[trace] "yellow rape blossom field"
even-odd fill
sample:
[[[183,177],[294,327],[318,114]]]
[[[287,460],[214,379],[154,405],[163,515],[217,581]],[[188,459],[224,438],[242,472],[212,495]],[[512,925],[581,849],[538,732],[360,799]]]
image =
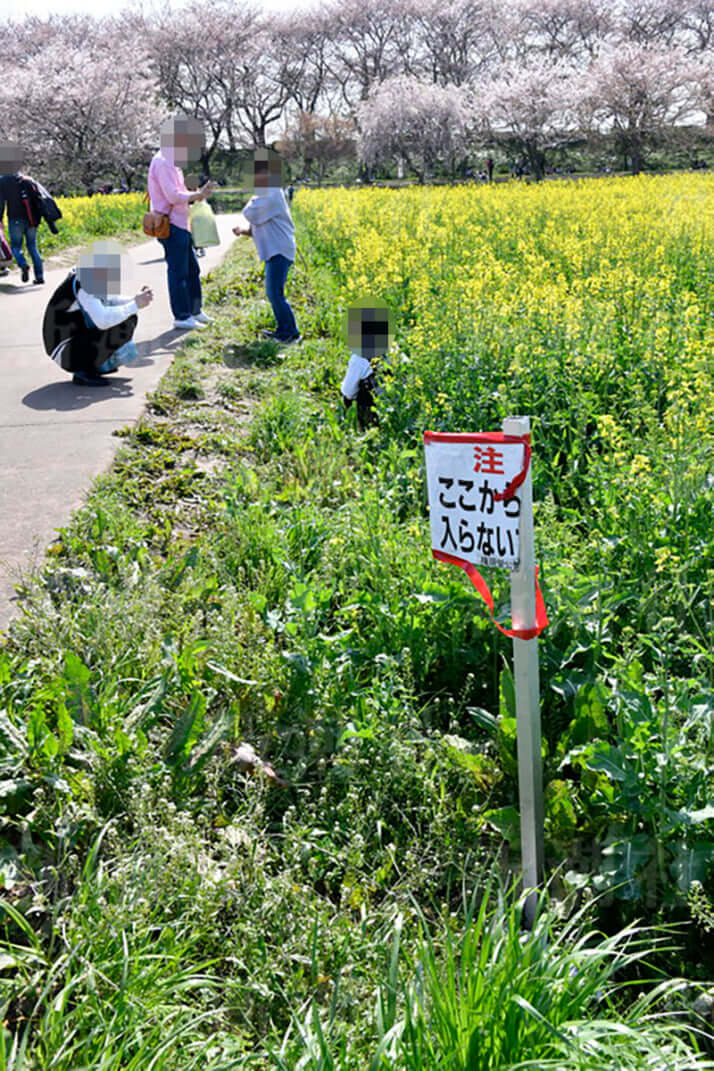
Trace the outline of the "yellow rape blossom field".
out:
[[[398,311],[410,352],[426,357],[459,353],[479,363],[487,360],[513,377],[528,377],[535,364],[566,360],[570,370],[586,369],[589,381],[616,377],[626,354],[636,355],[659,380],[665,409],[697,396],[695,423],[704,432],[710,427],[714,403],[708,371],[714,331],[710,310],[714,232],[714,179],[706,174],[524,185],[300,192],[299,204],[312,250],[328,263],[338,282],[339,299],[345,303],[367,292],[383,298]],[[438,416],[439,409],[426,398],[426,417]]]
[[[594,833],[610,846],[595,887],[618,887],[618,896],[636,901],[647,898],[645,872],[652,866],[663,898],[689,896],[692,881],[706,880],[714,865],[710,777],[704,757],[714,747],[714,507],[714,177],[684,175],[432,188],[300,191],[296,204],[300,244],[312,277],[319,281],[322,315],[336,333],[341,310],[366,294],[387,302],[397,314],[394,373],[381,399],[379,430],[373,434],[385,465],[399,470],[400,487],[423,497],[410,524],[426,531],[421,440],[423,430],[494,431],[508,414],[532,417],[537,551],[552,623],[541,639],[543,713],[548,757],[547,826],[551,842],[573,843],[573,836]],[[506,807],[491,817],[504,836],[514,836],[515,811]],[[501,750],[509,714],[507,680],[501,675]],[[451,573],[441,565],[431,574],[447,600]],[[503,573],[492,578],[502,597],[502,614],[507,617],[507,588]]]
[[[548,483],[551,493],[576,507],[582,474],[605,461],[627,504],[674,478],[665,457],[675,450],[699,458],[710,455],[714,412],[712,354],[714,347],[714,178],[705,174],[521,185],[346,191],[302,191],[298,200],[307,254],[329,271],[339,308],[367,293],[385,301],[397,311],[399,343],[405,365],[394,391],[402,387],[395,424],[465,431],[499,425],[502,417],[516,411],[532,415],[546,467],[555,466]],[[622,499],[611,504],[620,514]]]
[[[56,201],[62,213],[62,218],[57,224],[58,234],[53,236],[43,223],[39,233],[40,248],[43,254],[55,252],[63,247],[77,245],[96,239],[113,237],[121,238],[133,232],[140,234],[141,223],[146,207],[143,193],[96,195],[92,197],[57,197]]]

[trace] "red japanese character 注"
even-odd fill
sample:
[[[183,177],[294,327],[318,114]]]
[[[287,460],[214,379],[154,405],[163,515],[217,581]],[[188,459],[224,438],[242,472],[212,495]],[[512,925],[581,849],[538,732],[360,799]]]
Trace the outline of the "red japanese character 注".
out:
[[[503,460],[503,452],[498,450],[493,445],[482,445],[476,444],[474,447],[474,471],[478,473],[504,475]]]

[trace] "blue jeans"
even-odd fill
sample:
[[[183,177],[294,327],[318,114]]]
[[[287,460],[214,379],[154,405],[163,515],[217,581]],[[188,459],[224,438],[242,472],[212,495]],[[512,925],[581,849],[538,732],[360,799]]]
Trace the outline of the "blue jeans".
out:
[[[26,242],[28,252],[32,260],[36,280],[43,280],[43,263],[37,248],[36,239],[37,228],[30,226],[28,221],[21,219],[9,219],[8,234],[10,246],[16,261],[21,268],[28,268],[29,266],[22,250],[23,237]]]
[[[176,320],[184,320],[199,313],[202,307],[202,296],[199,265],[194,251],[190,232],[171,224],[169,238],[159,240],[164,248],[167,268],[169,296],[172,312]]]
[[[137,358],[138,352],[136,345],[133,340],[130,340],[113,352],[106,361],[96,369],[98,374],[104,374],[115,371],[121,365],[128,364]]]
[[[299,333],[293,312],[284,295],[284,287],[292,262],[281,254],[277,254],[265,261],[265,285],[266,295],[271,305],[277,324],[276,334],[279,338],[284,340],[294,337]]]

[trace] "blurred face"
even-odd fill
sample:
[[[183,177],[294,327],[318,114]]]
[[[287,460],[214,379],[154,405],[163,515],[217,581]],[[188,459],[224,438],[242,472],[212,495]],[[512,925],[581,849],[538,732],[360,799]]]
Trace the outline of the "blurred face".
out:
[[[364,304],[360,303],[348,309],[346,318],[347,322],[346,340],[350,352],[358,354],[368,360],[382,356],[389,350],[392,341],[393,329],[393,314],[388,307],[365,299]]]
[[[280,157],[274,150],[264,149],[257,149],[253,155],[253,180],[254,188],[258,193],[269,188],[281,188],[284,184],[284,167]]]
[[[198,119],[174,117],[162,124],[160,132],[160,141],[163,154],[177,166],[182,168],[188,164],[199,160],[205,144],[205,137],[202,123]]]
[[[24,161],[24,152],[19,144],[11,142],[0,142],[0,174],[14,174],[20,170]]]
[[[110,241],[100,241],[80,254],[77,274],[81,287],[90,294],[103,300],[120,293],[121,281],[121,249],[117,242]]]

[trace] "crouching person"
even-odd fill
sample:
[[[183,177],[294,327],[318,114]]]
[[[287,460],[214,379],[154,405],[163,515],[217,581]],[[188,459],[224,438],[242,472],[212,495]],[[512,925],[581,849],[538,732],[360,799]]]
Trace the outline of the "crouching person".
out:
[[[121,282],[121,252],[117,242],[96,242],[91,249],[80,256],[78,267],[72,270],[50,298],[43,321],[43,338],[46,352],[63,370],[73,373],[73,382],[87,386],[103,386],[107,381],[104,377],[138,357],[133,335],[138,321],[138,310],[147,307],[153,299],[153,292],[146,286],[130,300],[118,296]]]
[[[383,377],[390,372],[386,356],[391,344],[393,321],[393,314],[387,306],[377,304],[369,298],[348,309],[346,339],[350,354],[348,365],[341,385],[341,390],[344,406],[348,409],[356,401],[358,424],[361,430],[377,422],[375,400],[383,389]]]

